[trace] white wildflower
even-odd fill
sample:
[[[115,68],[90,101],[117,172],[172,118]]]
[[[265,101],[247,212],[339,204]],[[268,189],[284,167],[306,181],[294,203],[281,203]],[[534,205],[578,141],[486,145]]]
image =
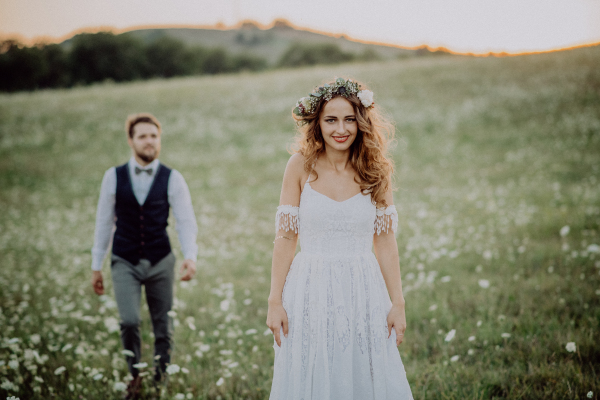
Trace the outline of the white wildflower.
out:
[[[30,341],[34,344],[39,344],[41,340],[41,336],[38,334],[34,334],[30,336]]]
[[[225,312],[229,310],[230,306],[230,301],[227,299],[220,301],[220,309]]]
[[[560,235],[561,237],[565,237],[569,234],[570,230],[570,228],[567,224],[560,229]]]
[[[177,400],[183,400],[185,399],[185,395],[182,393],[177,393],[174,398]]]
[[[210,345],[208,344],[201,344],[199,347],[200,351],[205,352],[209,351],[210,349]]]
[[[109,317],[104,320],[104,324],[109,333],[112,333],[117,332],[120,330],[120,326],[119,322],[116,318],[112,317]]]
[[[566,345],[566,350],[569,352],[575,352],[576,350],[576,346],[575,342],[568,342]]]
[[[589,398],[592,398],[593,396],[593,392],[591,391],[590,390],[587,394],[588,399]]]
[[[470,336],[468,339],[468,341],[473,341],[477,338],[474,336]]]
[[[146,362],[142,362],[134,364],[133,363],[133,367],[139,369],[145,368],[149,366],[148,365]]]
[[[98,373],[93,376],[93,380],[97,381],[98,380],[99,380],[103,378],[103,374],[99,373]]]
[[[600,246],[597,244],[591,244],[587,247],[587,251],[590,253],[600,253]]]
[[[511,334],[509,333],[503,333],[502,332],[501,337],[506,339],[511,337]]]
[[[176,364],[171,364],[167,366],[166,371],[169,375],[172,375],[177,373],[180,372],[181,368]]]
[[[216,383],[216,386],[220,386],[223,385],[224,381],[224,378],[222,377],[220,377]]]
[[[257,333],[257,330],[255,329],[249,329],[245,331],[245,334],[248,335],[253,335]]]
[[[248,298],[244,300],[243,299],[243,304],[246,305],[250,305],[252,303],[252,299]]]
[[[475,351],[473,349],[469,349],[467,353],[467,354],[472,356],[473,354],[474,356]]]
[[[489,288],[490,284],[489,280],[484,279],[480,279],[478,282],[478,283],[480,287],[485,289]]]
[[[171,310],[167,312],[168,316],[172,318],[175,318],[177,316],[177,312],[173,310]]]
[[[121,382],[115,382],[113,386],[113,390],[115,391],[122,392],[126,390],[127,389],[127,385],[125,383]]]
[[[451,362],[455,362],[459,360],[460,356],[459,355],[455,355],[451,357],[450,360]]]
[[[13,359],[8,362],[8,366],[12,369],[18,369],[19,365],[19,361],[15,359]]]
[[[440,280],[442,283],[446,283],[451,281],[451,277],[449,276],[445,276],[440,279]]]
[[[126,356],[133,357],[135,357],[135,355],[133,351],[125,349],[126,350],[122,350],[121,353]]]
[[[62,366],[61,366],[57,368],[54,372],[55,375],[59,375],[63,373],[66,369],[66,367]]]
[[[437,310],[438,306],[435,304],[434,304],[429,307],[429,311],[433,311]]]
[[[446,336],[445,339],[446,342],[449,342],[455,337],[456,331],[457,330],[453,329],[449,331]]]

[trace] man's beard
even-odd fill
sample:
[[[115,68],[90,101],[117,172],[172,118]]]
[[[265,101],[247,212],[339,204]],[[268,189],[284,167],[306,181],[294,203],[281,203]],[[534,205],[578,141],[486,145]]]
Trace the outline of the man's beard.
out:
[[[155,150],[154,152],[150,154],[146,154],[138,152],[136,152],[137,156],[144,161],[148,163],[150,163],[155,160],[158,156],[158,154],[159,152]]]

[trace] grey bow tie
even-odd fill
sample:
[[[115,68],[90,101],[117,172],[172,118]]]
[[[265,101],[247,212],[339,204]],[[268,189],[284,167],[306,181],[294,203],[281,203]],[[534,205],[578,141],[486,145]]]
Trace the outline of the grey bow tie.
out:
[[[148,175],[152,175],[153,170],[152,168],[144,169],[140,168],[136,166],[135,169],[135,174],[138,175],[142,172],[146,172]]]

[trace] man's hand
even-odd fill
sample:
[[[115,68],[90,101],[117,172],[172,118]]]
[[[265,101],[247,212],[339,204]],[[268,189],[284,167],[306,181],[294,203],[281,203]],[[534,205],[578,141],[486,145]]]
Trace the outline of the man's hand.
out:
[[[187,259],[183,261],[183,262],[180,269],[181,281],[190,281],[196,272],[196,267],[195,262],[189,259]]]
[[[102,272],[100,271],[93,271],[92,273],[92,277],[91,281],[94,291],[97,295],[103,295],[104,293],[103,279]]]

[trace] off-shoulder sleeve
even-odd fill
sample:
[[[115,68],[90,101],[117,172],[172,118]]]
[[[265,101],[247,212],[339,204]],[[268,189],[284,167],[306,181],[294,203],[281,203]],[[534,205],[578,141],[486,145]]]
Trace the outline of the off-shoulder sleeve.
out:
[[[299,207],[288,205],[282,205],[277,207],[276,219],[275,223],[276,227],[276,233],[280,230],[288,231],[292,231],[297,234],[299,230]]]
[[[398,227],[398,216],[397,211],[394,205],[391,205],[386,208],[378,208],[376,212],[376,217],[374,227],[374,233],[380,236],[381,232],[388,233],[390,229],[396,234]]]

